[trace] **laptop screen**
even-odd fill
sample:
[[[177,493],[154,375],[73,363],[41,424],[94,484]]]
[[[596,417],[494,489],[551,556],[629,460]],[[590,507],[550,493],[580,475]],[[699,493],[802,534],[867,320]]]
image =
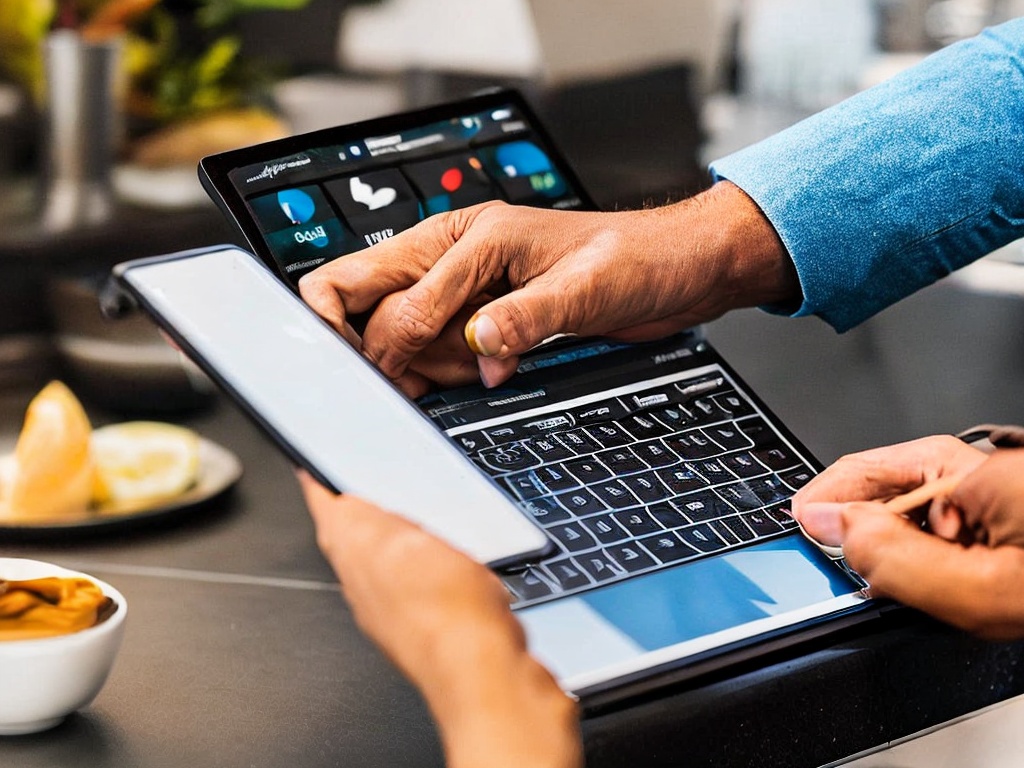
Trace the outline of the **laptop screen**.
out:
[[[382,131],[386,126],[374,123],[355,126],[344,132],[323,131],[305,138],[310,142],[301,151],[233,168],[226,174],[258,229],[258,239],[280,273],[294,286],[301,276],[336,257],[374,245],[410,227],[430,215],[493,200],[542,207],[568,209],[587,207],[570,172],[557,163],[549,141],[536,127],[524,105],[506,101],[451,117]]]

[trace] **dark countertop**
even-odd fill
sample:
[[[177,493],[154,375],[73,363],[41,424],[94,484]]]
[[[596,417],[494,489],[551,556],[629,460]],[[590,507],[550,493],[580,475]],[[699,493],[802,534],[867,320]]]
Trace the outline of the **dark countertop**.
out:
[[[319,552],[288,463],[231,404],[222,402],[183,421],[239,454],[248,471],[230,498],[157,528],[75,541],[23,543],[0,540],[0,554],[44,559],[84,570],[117,585],[131,603],[125,643],[108,683],[93,705],[42,735],[0,739],[0,764],[22,766],[276,766],[287,765],[432,766],[442,764],[436,735],[419,697],[359,633]],[[1024,692],[1021,645],[977,641],[905,610],[862,628],[592,716],[583,723],[590,766],[798,766],[818,766]],[[841,338],[814,321],[795,322],[742,311],[712,325],[709,334],[720,350],[803,440],[826,461],[847,450],[990,419],[1020,421],[1019,388],[1022,352],[1007,328],[1019,328],[1024,301],[968,294],[949,285],[919,295]],[[0,430],[16,431],[29,391],[0,397]],[[117,417],[97,412],[97,424]]]

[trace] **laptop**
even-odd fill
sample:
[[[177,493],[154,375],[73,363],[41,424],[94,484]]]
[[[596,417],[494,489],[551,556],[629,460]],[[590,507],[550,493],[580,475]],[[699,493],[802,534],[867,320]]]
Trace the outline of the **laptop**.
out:
[[[373,420],[389,413],[389,442],[403,443],[403,423],[422,440],[424,423],[475,477],[484,478],[502,499],[439,522],[430,513],[418,520],[453,542],[471,515],[485,539],[493,511],[495,538],[516,536],[516,544],[488,561],[505,582],[533,652],[588,711],[870,619],[882,609],[864,594],[865,583],[842,562],[828,558],[802,536],[789,513],[789,499],[821,466],[709,343],[698,327],[656,342],[629,344],[598,338],[562,338],[523,355],[516,376],[494,390],[475,385],[433,392],[412,404],[382,379],[363,378],[343,399],[388,401],[360,430],[374,433]],[[221,259],[254,265],[294,312],[312,314],[295,295],[298,278],[329,260],[371,246],[435,213],[490,200],[568,210],[595,209],[592,200],[520,93],[498,89],[453,103],[297,136],[209,157],[199,167],[204,186],[253,251],[224,248],[122,264],[116,272],[124,285],[266,429],[268,413],[286,394],[260,399],[261,375],[241,385],[219,369],[216,352],[197,350],[194,340],[213,324],[209,318],[189,329],[189,317],[206,311],[179,297],[155,306],[162,278],[143,286],[140,268]],[[387,447],[334,449],[328,461],[279,423],[267,430],[291,456],[340,490],[354,490],[330,474],[347,464],[384,466],[393,486],[436,487],[454,504],[464,490],[459,483],[406,474],[424,451],[406,451],[407,463],[393,462]],[[256,323],[279,344],[300,346],[309,340],[289,323],[278,333],[266,322]],[[507,532],[509,508],[542,538]],[[323,418],[338,398],[305,407]],[[186,295],[190,277],[179,278],[179,294]]]

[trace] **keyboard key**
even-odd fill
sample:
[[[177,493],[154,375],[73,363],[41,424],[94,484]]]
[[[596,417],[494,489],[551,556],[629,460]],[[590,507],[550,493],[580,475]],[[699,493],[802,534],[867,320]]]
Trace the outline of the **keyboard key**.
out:
[[[766,512],[759,511],[746,513],[740,516],[754,532],[759,537],[771,535],[784,529],[782,526],[769,516]]]
[[[739,540],[743,542],[753,540],[755,537],[754,531],[749,528],[739,516],[724,518],[720,522],[736,535]]]
[[[638,509],[616,512],[612,515],[633,537],[637,537],[649,534],[662,531],[662,527],[644,510],[639,508]]]
[[[581,521],[584,526],[593,534],[601,544],[608,544],[620,541],[629,537],[629,533],[619,524],[611,514],[592,516]]]
[[[672,433],[673,430],[646,414],[634,414],[618,421],[621,426],[638,440],[645,440],[664,436]]]
[[[720,519],[711,521],[708,524],[709,528],[713,531],[728,545],[740,544],[742,540]]]
[[[754,451],[754,456],[762,463],[770,469],[777,472],[778,471],[788,469],[800,465],[800,461],[794,453],[787,447],[780,443],[774,446],[764,448]]]
[[[707,488],[708,484],[707,480],[702,476],[690,465],[685,465],[664,469],[657,470],[657,474],[664,484],[676,495],[683,494],[693,491]]]
[[[742,451],[742,452],[721,457],[721,461],[736,475],[741,478],[750,478],[765,474],[767,471],[764,465],[759,462],[749,451]]]
[[[731,423],[727,423],[704,428],[705,433],[725,449],[730,451],[748,448],[752,446],[752,442],[750,438]]]
[[[623,446],[633,442],[633,437],[614,422],[605,422],[599,424],[586,427],[585,431],[604,448],[614,448]]]
[[[692,521],[670,503],[661,503],[648,506],[648,513],[652,515],[662,526],[668,529],[689,525]]]
[[[547,528],[548,532],[556,538],[568,552],[580,552],[594,547],[597,543],[593,536],[577,522],[557,523]]]
[[[681,459],[661,441],[652,441],[650,442],[637,444],[631,448],[635,455],[652,468],[665,467],[676,463]]]
[[[720,388],[725,384],[725,379],[720,376],[707,377],[676,382],[674,385],[679,393],[680,397],[687,399],[703,396]]]
[[[581,429],[575,429],[565,432],[558,433],[556,436],[561,443],[578,455],[585,454],[590,454],[602,449],[602,446],[596,442]]]
[[[699,429],[693,429],[678,435],[663,439],[666,445],[685,460],[693,460],[713,457],[722,452],[718,445],[711,440]]]
[[[814,477],[814,473],[804,467],[799,468],[779,473],[780,478],[789,486],[794,490],[798,490],[809,482]]]
[[[762,508],[764,504],[745,482],[739,482],[733,484],[719,487],[714,490],[733,507],[738,511],[744,511]]]
[[[571,559],[565,558],[545,564],[544,569],[556,584],[566,591],[589,585],[591,581],[584,571]]]
[[[492,444],[489,438],[481,431],[467,432],[457,435],[452,438],[466,453],[472,453],[482,448],[491,446]]]
[[[555,497],[562,507],[575,515],[580,517],[604,511],[608,508],[586,488],[561,494]]]
[[[670,386],[654,388],[633,394],[625,398],[628,404],[634,411],[638,411],[647,409],[669,405],[677,401],[679,392]]]
[[[715,485],[734,481],[736,478],[723,462],[714,459],[695,462],[688,462],[685,467],[706,479],[708,484]]]
[[[597,483],[590,486],[590,490],[609,507],[613,509],[623,509],[637,504],[637,500],[629,490],[625,487],[621,481],[615,480]]]
[[[643,538],[638,542],[659,561],[663,563],[670,563],[693,557],[699,554],[698,550],[692,547],[672,532],[667,531],[660,534]]]
[[[520,573],[502,575],[502,580],[514,595],[523,600],[529,600],[547,596],[553,593],[551,586],[542,578],[537,570],[532,567]]]
[[[718,406],[728,413],[734,418],[748,415],[754,413],[753,406],[743,397],[734,391],[725,393],[712,395],[712,398]]]
[[[512,442],[529,436],[526,431],[514,424],[503,424],[481,430],[482,432],[490,441],[496,445],[500,445]]]
[[[567,415],[561,414],[555,414],[533,419],[520,425],[521,429],[533,434],[546,435],[554,431],[568,429],[573,427],[573,423]]]
[[[622,574],[624,570],[602,551],[596,551],[575,557],[574,559],[593,580],[599,582],[613,578]]]
[[[519,506],[529,513],[536,522],[543,526],[570,519],[570,514],[552,499],[548,497],[522,501]]]
[[[548,466],[541,467],[534,471],[537,478],[549,491],[554,492],[562,491],[577,487],[581,484],[561,465]]]
[[[653,557],[642,547],[636,541],[624,544],[605,547],[605,552],[626,571],[632,573],[647,569],[657,564]]]
[[[755,448],[759,448],[773,447],[778,443],[779,439],[777,434],[768,424],[764,419],[758,416],[754,416],[738,420],[735,423],[740,429],[752,442]]]
[[[483,449],[478,455],[485,465],[499,472],[512,472],[536,466],[541,463],[539,459],[523,446],[519,444],[506,445]]]
[[[700,397],[687,402],[687,408],[696,418],[698,424],[707,424],[729,418],[729,414],[721,409],[714,400],[709,397]]]
[[[774,475],[770,475],[765,477],[747,480],[747,484],[750,488],[761,501],[764,505],[777,503],[788,499],[792,494],[790,488],[778,477]]]
[[[785,529],[790,529],[798,527],[798,524],[792,516],[790,507],[788,502],[777,505],[764,510],[767,515]]]
[[[598,460],[594,458],[584,458],[565,462],[562,466],[566,469],[584,485],[588,485],[612,477],[612,472]]]
[[[696,423],[696,418],[686,409],[680,406],[673,406],[671,407],[654,409],[649,413],[673,431],[677,431],[685,427]]]
[[[725,546],[722,541],[705,522],[695,525],[679,529],[675,531],[683,541],[702,553],[717,551]]]
[[[526,471],[502,478],[501,483],[508,487],[510,491],[520,499],[530,499],[546,495],[548,491],[540,482],[534,471]]]
[[[628,446],[598,453],[594,456],[611,470],[613,474],[617,475],[629,474],[647,469],[648,465],[638,458]]]
[[[651,471],[621,478],[620,482],[628,488],[642,503],[649,504],[664,500],[673,494],[658,478],[655,473]]]
[[[696,523],[702,522],[735,513],[734,509],[712,491],[703,491],[685,495],[672,501],[689,519]]]
[[[538,437],[525,442],[533,453],[539,457],[543,463],[547,464],[573,458],[576,455],[563,445],[550,437]]]
[[[618,399],[613,399],[575,408],[570,410],[569,414],[576,425],[584,425],[616,419],[626,416],[629,412]]]

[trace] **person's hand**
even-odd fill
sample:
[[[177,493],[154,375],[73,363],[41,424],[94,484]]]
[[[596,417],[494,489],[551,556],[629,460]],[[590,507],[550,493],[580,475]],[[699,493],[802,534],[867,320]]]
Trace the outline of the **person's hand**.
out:
[[[910,491],[940,477],[967,475],[985,459],[986,454],[951,436],[935,436],[844,456],[802,488],[793,498],[793,513],[812,537],[825,544],[838,545],[840,517],[834,514],[835,508],[826,505],[857,501],[881,501]],[[960,510],[943,498],[937,498],[927,508],[927,524],[932,533],[956,541],[963,533]]]
[[[893,598],[974,633],[996,639],[1024,637],[1024,550],[1019,545],[1024,539],[1024,451],[998,451],[990,457],[952,437],[934,437],[844,457],[797,493],[793,500],[793,514],[809,534],[823,543],[842,546],[848,564],[868,581],[872,595]],[[930,532],[922,528],[921,519],[896,515],[876,500],[895,496],[946,474],[964,477],[947,499],[936,499],[925,513]]]
[[[491,387],[513,374],[520,354],[555,334],[609,335],[628,340],[654,339],[716,317],[733,308],[769,302],[796,302],[800,292],[794,269],[772,226],[752,201],[734,185],[724,181],[692,199],[661,208],[611,213],[546,210],[494,202],[436,215],[370,249],[337,259],[301,278],[300,295],[335,328],[352,338],[348,317],[373,310],[362,339],[363,352],[409,394],[422,394],[429,380],[444,384],[464,383],[477,375]]]
[[[527,653],[524,632],[510,611],[508,592],[492,572],[410,522],[355,497],[334,495],[300,470],[299,479],[316,527],[318,544],[336,572],[358,625],[421,691],[439,727],[449,766],[547,766],[568,768],[582,764],[576,705],[560,689],[550,673]]]
[[[1009,546],[1024,547],[1024,448],[998,449],[974,471],[964,478],[950,496],[950,502],[962,511],[965,534],[972,540],[994,547]]]

